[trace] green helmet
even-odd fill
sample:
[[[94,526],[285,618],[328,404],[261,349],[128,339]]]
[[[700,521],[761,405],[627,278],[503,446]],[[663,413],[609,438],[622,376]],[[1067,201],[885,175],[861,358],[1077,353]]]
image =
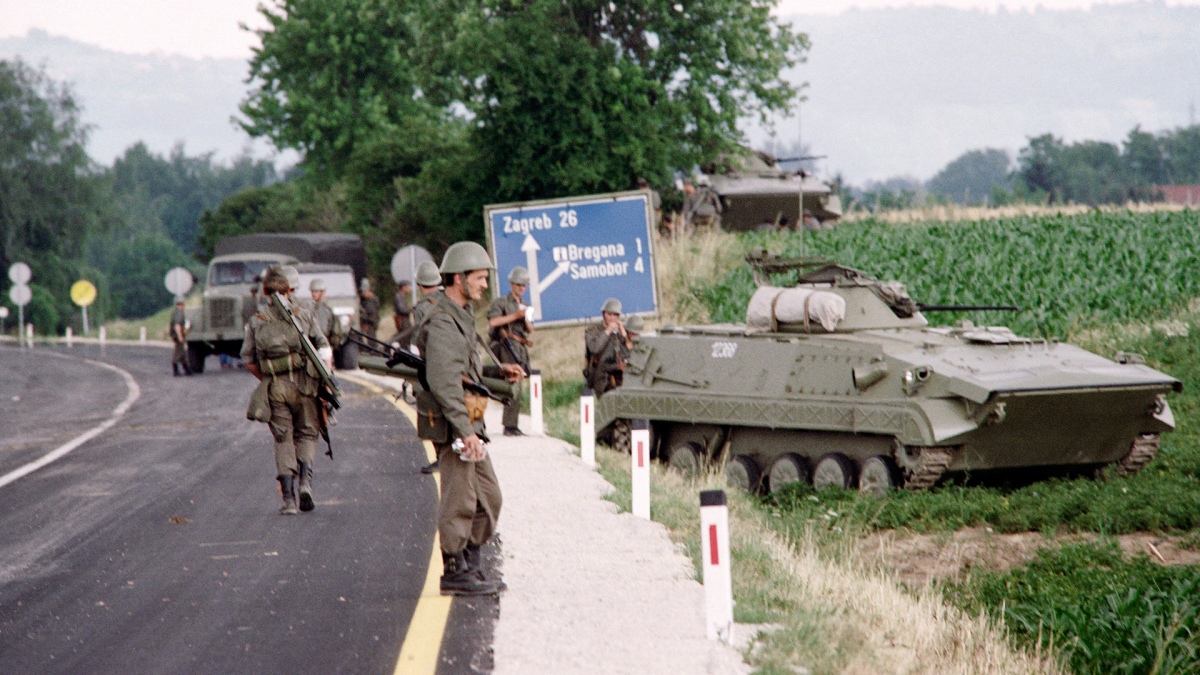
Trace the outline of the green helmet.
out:
[[[360,292],[367,292],[373,290],[369,279],[363,278],[360,283]]]
[[[324,279],[318,278],[314,278],[310,283],[310,291],[314,292],[319,291],[325,291],[327,288],[326,283]]]
[[[528,285],[529,281],[529,274],[526,268],[518,266],[518,267],[513,268],[508,277],[509,282],[513,284]]]
[[[602,307],[602,312],[605,313],[622,314],[622,304],[617,298],[609,298],[604,303]]]
[[[644,323],[643,318],[639,315],[631,315],[625,320],[624,325],[627,332],[636,334],[640,334],[644,329]]]
[[[297,269],[293,266],[289,265],[284,265],[281,269],[291,289],[294,290],[298,289],[300,285],[300,277]]]
[[[431,260],[425,260],[418,267],[415,280],[418,285],[426,287],[433,287],[437,286],[441,283],[441,279],[437,264]]]
[[[489,255],[484,248],[477,243],[468,241],[454,243],[449,247],[445,253],[439,270],[441,274],[463,273],[482,269],[493,270],[494,266]]]

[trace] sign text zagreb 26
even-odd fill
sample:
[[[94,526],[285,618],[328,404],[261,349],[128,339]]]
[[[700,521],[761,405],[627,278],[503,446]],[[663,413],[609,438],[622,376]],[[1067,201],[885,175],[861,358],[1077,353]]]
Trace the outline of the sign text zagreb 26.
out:
[[[610,297],[620,299],[625,314],[653,314],[657,312],[657,293],[654,271],[648,192],[625,192],[567,199],[489,206],[485,208],[485,219],[499,283],[496,293],[501,296],[509,291],[508,274],[516,266],[526,267],[531,275],[525,302],[535,308],[537,322],[543,325],[567,324],[598,319],[603,302]]]

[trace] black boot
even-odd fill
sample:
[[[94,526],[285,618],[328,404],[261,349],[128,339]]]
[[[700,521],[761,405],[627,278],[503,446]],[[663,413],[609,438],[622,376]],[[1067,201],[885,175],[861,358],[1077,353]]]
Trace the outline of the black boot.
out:
[[[421,468],[420,471],[423,474],[431,474],[434,472],[439,470],[439,460],[435,460],[431,463],[426,465]]]
[[[173,363],[172,365],[173,369],[173,375],[177,377],[180,375],[179,369],[179,365],[177,363]]]
[[[449,595],[469,596],[490,595],[497,593],[498,589],[494,583],[479,579],[468,564],[464,552],[450,553],[442,552],[444,571],[440,581],[440,589],[442,594]]]
[[[475,577],[481,581],[494,584],[499,592],[507,590],[507,585],[502,581],[492,581],[488,579],[482,567],[482,561],[481,546],[469,543],[463,552],[468,568]]]
[[[295,515],[299,513],[296,500],[295,487],[296,478],[294,474],[277,477],[280,484],[283,501],[283,505],[280,509],[280,515]]]
[[[312,467],[311,463],[299,462],[299,510],[305,512],[312,511],[315,507],[312,490]]]

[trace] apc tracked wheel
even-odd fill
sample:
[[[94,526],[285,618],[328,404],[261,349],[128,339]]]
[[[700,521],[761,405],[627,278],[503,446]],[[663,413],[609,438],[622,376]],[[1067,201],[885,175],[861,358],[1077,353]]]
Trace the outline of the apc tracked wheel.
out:
[[[902,477],[896,465],[890,458],[883,456],[877,456],[866,459],[862,464],[858,481],[858,488],[861,493],[876,497],[884,497],[888,491],[896,488],[902,484]]]
[[[857,472],[854,463],[844,455],[837,453],[831,453],[821,457],[815,465],[813,473],[813,486],[818,490],[833,487],[845,489],[853,489]]]
[[[795,453],[787,453],[777,458],[772,465],[768,475],[768,487],[771,492],[777,492],[788,485],[797,484],[809,484],[811,480],[808,461]]]
[[[738,455],[729,459],[724,470],[727,486],[733,488],[756,494],[761,486],[762,473],[756,461],[747,455]]]

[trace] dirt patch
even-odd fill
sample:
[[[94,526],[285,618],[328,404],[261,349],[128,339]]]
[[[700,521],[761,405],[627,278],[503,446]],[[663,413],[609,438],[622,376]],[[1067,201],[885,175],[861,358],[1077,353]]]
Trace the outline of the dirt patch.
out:
[[[861,541],[860,550],[868,564],[892,571],[898,580],[913,588],[925,587],[934,581],[962,581],[972,571],[1004,571],[1029,563],[1043,547],[1085,541],[1098,541],[1102,537],[1092,534],[1053,536],[1033,532],[1006,534],[995,533],[988,528],[969,528],[950,533],[923,534],[897,531],[887,531],[870,535]],[[1145,533],[1133,533],[1116,538],[1126,556],[1144,555],[1155,563],[1169,565],[1200,564],[1200,552],[1182,547],[1183,537]]]

